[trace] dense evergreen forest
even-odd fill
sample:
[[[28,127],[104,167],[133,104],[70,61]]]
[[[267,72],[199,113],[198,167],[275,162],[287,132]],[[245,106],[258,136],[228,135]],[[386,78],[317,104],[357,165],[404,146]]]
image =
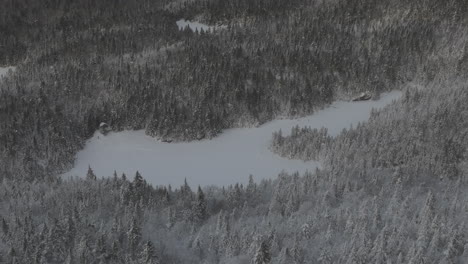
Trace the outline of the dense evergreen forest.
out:
[[[17,65],[16,71],[0,81],[0,263],[366,263],[468,263],[468,181],[468,86],[468,5],[465,0],[288,0],[126,0],[69,1],[65,0],[0,0],[0,66]],[[86,177],[66,180],[56,176],[71,168],[75,155],[103,121],[113,130],[144,129],[147,134],[168,141],[188,141],[214,137],[227,128],[259,125],[280,116],[294,117],[312,113],[338,99],[348,100],[361,91],[370,91],[376,98],[382,91],[404,90],[403,99],[372,114],[370,121],[331,137],[327,131],[296,127],[288,137],[276,132],[272,137],[271,149],[284,157],[322,161],[323,168],[303,175],[281,173],[276,180],[256,182],[251,178],[246,186],[204,187],[193,190],[187,182],[178,187],[147,185],[143,175],[116,175],[112,178],[102,178],[90,169]],[[198,20],[213,25],[224,25],[213,32],[179,30],[175,22],[182,18]]]

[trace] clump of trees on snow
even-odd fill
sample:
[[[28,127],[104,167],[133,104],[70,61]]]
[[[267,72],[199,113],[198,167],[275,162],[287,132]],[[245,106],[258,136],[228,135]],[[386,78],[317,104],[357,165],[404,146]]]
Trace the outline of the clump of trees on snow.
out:
[[[320,153],[331,144],[332,138],[329,136],[326,128],[319,129],[307,127],[300,128],[299,126],[296,126],[291,129],[290,135],[284,137],[281,130],[273,132],[270,149],[274,152],[280,155],[291,159],[312,160],[321,160]]]

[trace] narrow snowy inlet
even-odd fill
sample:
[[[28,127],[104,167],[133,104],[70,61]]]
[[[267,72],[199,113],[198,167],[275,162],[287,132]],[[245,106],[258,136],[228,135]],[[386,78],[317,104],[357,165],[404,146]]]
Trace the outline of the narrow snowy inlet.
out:
[[[186,143],[165,143],[145,135],[143,131],[127,131],[109,134],[104,136],[97,132],[87,143],[84,149],[77,154],[74,168],[64,176],[85,176],[89,164],[97,176],[111,176],[115,169],[120,175],[123,171],[132,179],[137,169],[148,182],[154,185],[165,185],[180,186],[186,177],[191,186],[202,185],[226,185],[238,182],[245,183],[251,173],[257,181],[267,178],[274,178],[283,170],[288,172],[313,170],[320,165],[316,162],[306,162],[282,158],[271,152],[268,147],[273,132],[282,129],[284,134],[288,134],[293,126],[327,127],[331,135],[336,135],[343,129],[368,119],[372,108],[382,107],[401,96],[401,92],[396,91],[382,95],[379,101],[347,102],[340,101],[334,103],[329,107],[305,118],[275,120],[256,128],[239,128],[227,130],[217,137],[211,140],[205,140]]]
[[[0,67],[0,79],[7,75],[10,71],[10,70],[13,71],[15,70],[15,67],[9,66],[11,67]]]
[[[221,28],[224,26],[211,26],[195,21],[191,21],[183,19],[179,19],[181,20],[176,21],[177,27],[178,25],[179,30],[184,30],[188,25],[193,32],[197,31],[200,32],[202,28],[205,32],[207,31],[211,31],[217,28]]]

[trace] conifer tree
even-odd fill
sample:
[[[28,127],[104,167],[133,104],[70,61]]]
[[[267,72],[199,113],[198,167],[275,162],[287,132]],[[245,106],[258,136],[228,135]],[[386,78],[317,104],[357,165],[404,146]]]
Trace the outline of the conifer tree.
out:
[[[198,186],[197,195],[197,199],[193,207],[193,219],[195,223],[199,224],[203,222],[206,218],[207,214],[207,206],[204,193],[203,192],[200,186]]]
[[[148,240],[145,244],[142,252],[141,253],[141,263],[148,264],[159,264],[159,261],[156,255],[155,249],[151,241]]]
[[[269,246],[266,241],[262,241],[256,252],[253,260],[253,264],[266,264],[270,263],[271,259],[270,250]]]
[[[91,180],[95,180],[97,179],[95,173],[94,175],[94,171],[91,168],[91,166],[88,166],[88,170],[87,172],[86,179]]]
[[[127,234],[130,252],[131,256],[136,256],[137,254],[137,250],[139,246],[142,237],[141,230],[141,229],[137,221],[138,220],[134,218],[131,223],[131,225],[129,229]]]

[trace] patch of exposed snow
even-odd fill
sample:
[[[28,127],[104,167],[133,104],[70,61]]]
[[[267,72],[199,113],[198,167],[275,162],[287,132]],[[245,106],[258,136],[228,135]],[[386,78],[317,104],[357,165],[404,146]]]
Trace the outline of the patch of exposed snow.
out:
[[[9,67],[0,67],[0,79],[7,75],[10,71],[11,69],[11,71],[15,71],[16,67],[11,66]]]
[[[205,32],[209,31],[213,31],[214,29],[223,28],[223,26],[210,26],[199,22],[186,20],[185,19],[181,19],[177,21],[176,20],[177,27],[178,25],[179,30],[184,30],[188,25],[193,32],[197,31],[200,32],[202,28]]]
[[[90,164],[97,176],[111,176],[115,169],[120,175],[124,171],[131,180],[138,169],[148,182],[154,185],[165,185],[180,186],[186,177],[190,185],[227,185],[239,182],[246,182],[250,173],[258,181],[262,179],[274,178],[283,170],[290,172],[298,171],[302,172],[315,170],[321,164],[313,161],[306,162],[298,160],[289,160],[272,153],[268,148],[273,132],[282,129],[284,135],[288,134],[293,126],[309,126],[313,128],[327,127],[330,135],[335,136],[344,129],[354,124],[368,120],[372,108],[380,108],[401,96],[401,92],[394,91],[383,95],[376,101],[349,102],[339,101],[334,103],[329,107],[304,118],[275,120],[255,128],[238,128],[225,130],[222,134],[214,139],[179,143],[165,143],[148,136],[142,131],[126,131],[115,133],[109,133],[106,137],[98,132],[87,142],[85,148],[77,154],[74,168],[64,176],[85,176]]]

